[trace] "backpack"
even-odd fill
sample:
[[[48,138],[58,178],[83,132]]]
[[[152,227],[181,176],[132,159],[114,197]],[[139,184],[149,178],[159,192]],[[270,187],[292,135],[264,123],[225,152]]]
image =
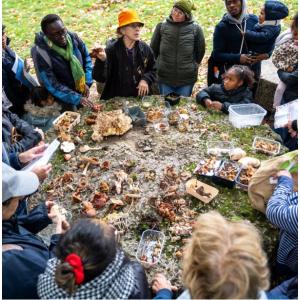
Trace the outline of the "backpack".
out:
[[[35,70],[38,80],[41,85],[43,85],[38,68],[37,59],[37,55],[39,54],[44,60],[48,65],[48,66],[52,68],[52,63],[50,57],[47,52],[47,51],[41,48],[35,44],[31,49],[31,56],[33,60]]]

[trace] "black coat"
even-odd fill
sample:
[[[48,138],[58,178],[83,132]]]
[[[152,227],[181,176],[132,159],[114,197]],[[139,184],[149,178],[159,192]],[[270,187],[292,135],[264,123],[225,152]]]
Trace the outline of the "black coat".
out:
[[[111,42],[106,49],[107,60],[103,62],[97,58],[95,64],[93,71],[93,78],[99,82],[106,83],[101,98],[105,100],[115,97],[136,97],[138,94],[137,86],[142,79],[146,81],[150,87],[155,82],[156,78],[155,62],[154,55],[150,47],[145,43],[141,41],[137,42],[134,48],[134,65],[130,60],[127,54],[125,46],[122,38],[120,38]]]
[[[6,149],[8,153],[13,152],[23,152],[33,147],[39,143],[42,139],[41,135],[36,131],[35,131],[33,127],[26,122],[21,119],[16,115],[9,110],[10,104],[6,97],[4,93],[2,95],[2,142],[5,142]],[[18,142],[12,143],[12,136],[11,134],[14,127],[21,136],[20,140]]]
[[[224,89],[223,85],[219,84],[212,84],[212,85],[204,89],[197,94],[196,99],[197,103],[201,104],[205,107],[204,100],[206,99],[210,99],[213,101],[218,101],[222,103],[222,112],[228,113],[229,106],[235,104],[244,104],[251,103],[253,100],[252,91],[248,87],[244,86],[239,87],[238,89],[227,91]]]
[[[279,77],[282,82],[286,84],[286,89],[283,95],[281,102],[281,104],[284,104],[296,99],[298,99],[298,67],[295,71],[291,72],[286,72],[282,70],[278,70],[277,72]]]
[[[7,221],[2,221],[2,245],[7,244],[12,244],[20,246],[24,250],[8,250],[2,252],[2,290],[4,299],[37,299],[37,285],[38,275],[44,272],[48,259],[53,258],[52,250],[58,241],[59,235],[52,235],[49,247],[35,234],[45,228],[51,221],[48,217],[46,206],[43,204],[38,206],[27,215],[18,218],[14,217]]]

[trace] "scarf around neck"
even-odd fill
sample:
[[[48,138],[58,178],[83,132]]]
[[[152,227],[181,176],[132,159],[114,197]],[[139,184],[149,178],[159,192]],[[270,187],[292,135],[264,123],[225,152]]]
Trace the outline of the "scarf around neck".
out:
[[[67,44],[66,49],[63,48],[56,45],[45,36],[44,37],[45,41],[50,48],[52,49],[66,60],[70,62],[70,65],[73,78],[75,82],[75,87],[78,92],[83,93],[85,89],[85,74],[81,64],[77,57],[73,54],[73,45],[72,40],[69,34],[67,34]]]
[[[71,295],[66,291],[58,286],[55,280],[55,274],[56,266],[61,262],[57,258],[53,258],[48,261],[46,269],[43,274],[39,275],[37,287],[39,297],[42,299],[128,299],[134,289],[135,281],[134,270],[130,264],[123,264],[125,257],[124,251],[118,250],[115,258],[99,276],[90,281],[78,286],[75,292]]]

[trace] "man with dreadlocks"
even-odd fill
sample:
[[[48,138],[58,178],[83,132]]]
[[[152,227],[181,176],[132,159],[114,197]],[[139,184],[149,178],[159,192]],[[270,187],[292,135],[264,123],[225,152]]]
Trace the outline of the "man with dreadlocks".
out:
[[[42,31],[36,34],[35,40],[35,44],[31,50],[32,55],[37,75],[41,84],[54,96],[56,100],[61,102],[64,110],[75,110],[75,106],[80,104],[85,106],[92,107],[92,102],[88,100],[89,92],[89,88],[92,83],[92,62],[86,46],[76,33],[68,31],[60,17],[54,14],[49,14],[42,19],[41,24]]]

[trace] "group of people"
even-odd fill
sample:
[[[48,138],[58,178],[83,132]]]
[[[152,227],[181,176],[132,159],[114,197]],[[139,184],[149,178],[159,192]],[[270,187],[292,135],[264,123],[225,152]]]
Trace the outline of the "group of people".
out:
[[[140,264],[130,260],[117,241],[115,229],[101,221],[92,219],[80,219],[70,226],[59,210],[53,210],[54,201],[46,201],[28,212],[26,199],[38,190],[39,186],[51,171],[51,164],[36,167],[30,171],[20,171],[26,164],[41,156],[47,147],[44,141],[44,131],[49,128],[53,120],[64,110],[74,110],[83,106],[93,108],[93,103],[89,98],[90,88],[94,80],[105,85],[100,98],[105,100],[118,96],[144,96],[153,92],[154,85],[158,84],[159,92],[163,95],[174,93],[185,96],[191,96],[205,50],[205,39],[201,28],[193,17],[194,3],[190,0],[179,0],[174,3],[168,18],[156,26],[149,46],[139,38],[143,24],[135,10],[125,9],[119,13],[118,20],[117,38],[108,41],[105,49],[97,46],[90,52],[76,33],[68,31],[60,17],[51,13],[41,20],[41,32],[37,34],[31,52],[38,81],[28,73],[29,66],[9,46],[9,40],[2,26],[2,72],[3,78],[2,109],[2,226],[3,298],[17,298],[136,299],[173,299],[175,288],[163,274],[157,274],[151,283],[152,292],[145,272]],[[297,296],[298,232],[298,194],[293,191],[294,181],[289,171],[280,171],[276,175],[278,182],[267,205],[266,216],[269,221],[281,230],[277,258],[277,271],[288,279],[274,289],[270,290],[270,272],[259,232],[253,225],[245,221],[233,222],[227,220],[217,212],[211,212],[201,215],[195,224],[192,236],[186,246],[183,259],[183,285],[185,289],[179,299],[206,298],[270,298],[293,298]],[[280,20],[288,15],[288,8],[282,2],[270,0],[264,4],[259,17],[248,14],[245,0],[224,0],[227,12],[215,28],[212,53],[208,65],[208,87],[197,93],[196,102],[208,108],[227,113],[231,104],[252,103],[256,83],[259,78],[261,61],[270,57],[275,46],[273,58],[281,80],[275,95],[274,106],[298,98],[295,84],[297,80],[297,42],[298,18],[294,18],[290,31],[280,35]],[[53,234],[48,245],[37,234],[51,223]],[[297,140],[297,129],[294,122],[287,129]]]

